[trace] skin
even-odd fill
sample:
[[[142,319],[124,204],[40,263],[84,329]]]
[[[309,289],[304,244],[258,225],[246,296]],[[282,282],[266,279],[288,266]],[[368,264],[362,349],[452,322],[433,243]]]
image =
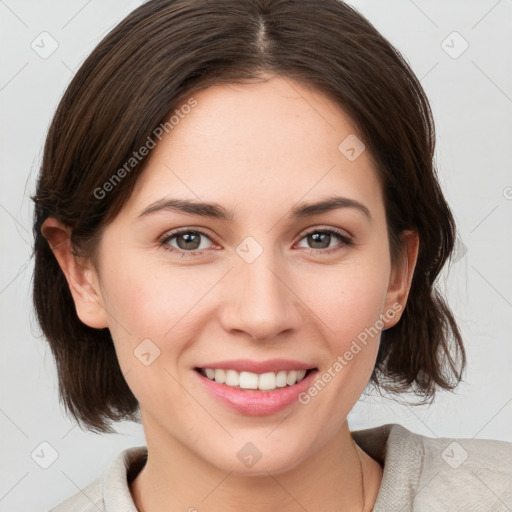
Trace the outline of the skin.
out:
[[[382,467],[354,444],[345,418],[366,386],[375,363],[379,336],[374,337],[317,396],[304,405],[297,402],[279,413],[260,417],[247,416],[223,406],[199,384],[192,368],[208,361],[241,358],[263,360],[283,357],[307,362],[325,372],[362,332],[384,315],[383,329],[391,327],[400,319],[400,311],[391,318],[385,315],[388,310],[405,307],[418,250],[416,233],[404,233],[404,259],[392,266],[382,191],[368,150],[351,162],[337,149],[341,141],[356,132],[349,118],[325,96],[288,79],[267,76],[269,80],[245,85],[218,85],[194,95],[199,104],[151,151],[150,160],[122,211],[106,229],[98,248],[96,267],[71,255],[68,229],[53,218],[42,226],[70,285],[80,319],[89,326],[110,328],[122,371],[139,404],[148,448],[148,462],[130,488],[139,511],[189,510],[230,511],[363,510],[360,466],[361,460],[366,494],[364,510],[371,510],[381,482]],[[234,220],[218,220],[169,210],[138,217],[145,208],[165,197],[214,202],[233,212]],[[288,218],[289,209],[302,202],[315,202],[334,193],[361,202],[370,212],[371,220],[356,208],[343,208],[299,219]],[[199,254],[187,255],[183,238],[175,237],[167,242],[176,252],[168,251],[158,240],[182,226],[204,230]],[[161,353],[148,367],[133,356],[137,345],[149,337]],[[315,245],[305,234],[335,228],[352,237],[354,245],[345,245],[335,236]],[[235,251],[247,236],[253,237],[264,252],[250,264]],[[263,454],[253,467],[245,467],[236,454],[249,441]]]

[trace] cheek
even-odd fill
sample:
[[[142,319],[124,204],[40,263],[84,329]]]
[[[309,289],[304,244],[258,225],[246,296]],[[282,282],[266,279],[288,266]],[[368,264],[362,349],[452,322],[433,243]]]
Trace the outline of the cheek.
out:
[[[102,268],[105,304],[111,316],[110,329],[120,367],[128,385],[140,403],[154,411],[168,411],[171,396],[177,410],[196,410],[191,397],[183,391],[179,383],[187,381],[194,360],[190,361],[190,353],[196,353],[195,344],[201,336],[201,331],[211,326],[222,300],[217,287],[226,271],[226,267],[201,266],[177,267],[146,255],[129,254],[126,250],[126,256],[121,260],[105,258]]]
[[[323,333],[317,337],[324,342],[329,353],[329,357],[319,376],[329,389],[317,407],[326,407],[334,401],[339,407],[339,418],[344,417],[365,388],[373,370],[379,347],[380,335],[384,325],[382,321],[389,278],[389,260],[377,253],[358,259],[353,263],[330,268],[328,272],[324,269],[316,275],[307,276],[304,282],[309,290],[307,305],[316,314],[311,316],[319,319],[316,326]],[[326,400],[328,394],[332,400]]]
[[[328,352],[329,356],[324,359],[317,378],[298,400],[307,407],[312,407],[316,418],[325,418],[324,426],[332,429],[332,435],[339,424],[345,420],[348,414],[366,387],[373,371],[379,347],[381,331],[383,327],[382,317],[387,287],[386,272],[381,265],[379,272],[372,267],[354,265],[333,271],[332,275],[324,284],[328,285],[322,294],[319,287],[311,296],[308,304],[320,320],[315,326],[322,331],[318,337],[319,351]]]
[[[346,342],[357,335],[366,328],[372,326],[379,319],[385,305],[389,276],[386,264],[379,263],[366,266],[362,261],[352,264],[333,267],[327,271],[324,269],[308,276],[302,275],[302,295],[308,299],[304,301],[322,322],[329,337]]]
[[[198,336],[201,323],[205,321],[204,306],[208,302],[200,300],[216,282],[208,279],[203,271],[203,278],[191,268],[178,271],[164,266],[151,264],[150,258],[126,258],[119,265],[105,260],[103,282],[107,309],[111,318],[110,329],[119,363],[128,385],[141,404],[152,404],[153,410],[169,410],[168,396],[180,397],[182,407],[194,407],[188,395],[181,393],[179,383],[187,373],[181,357]],[[155,394],[155,390],[164,388],[165,392]]]
[[[121,264],[110,263],[105,265],[106,272],[104,277],[106,306],[111,316],[125,327],[128,332],[138,337],[151,337],[162,339],[181,325],[187,323],[188,317],[194,307],[216,282],[211,272],[204,272],[193,266],[175,269],[171,266],[162,265],[161,261],[153,263],[151,257],[126,257]]]

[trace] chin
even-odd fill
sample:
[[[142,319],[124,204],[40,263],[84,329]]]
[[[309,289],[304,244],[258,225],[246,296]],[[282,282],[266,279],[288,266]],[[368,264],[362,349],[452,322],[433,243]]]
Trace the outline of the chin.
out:
[[[283,445],[283,451],[279,452],[266,448],[259,449],[249,441],[236,448],[234,458],[231,451],[222,453],[215,461],[210,460],[211,452],[208,458],[209,462],[221,470],[227,472],[240,476],[263,476],[268,477],[268,473],[275,475],[287,472],[294,469],[302,460],[302,455],[288,445]]]

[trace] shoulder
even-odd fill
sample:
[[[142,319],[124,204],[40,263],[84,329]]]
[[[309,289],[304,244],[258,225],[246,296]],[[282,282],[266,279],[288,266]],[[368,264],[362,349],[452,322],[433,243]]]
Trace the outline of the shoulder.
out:
[[[425,511],[439,510],[442,505],[445,509],[457,510],[462,508],[468,511],[485,510],[501,511],[510,510],[512,502],[512,443],[494,440],[458,438],[430,438],[419,435],[424,451],[424,458],[420,483],[422,492],[417,495],[415,505]]]
[[[361,431],[353,432],[354,439],[367,453],[382,464],[384,469],[380,492],[376,503],[375,512],[395,511],[397,504],[414,511],[419,510],[423,512],[463,510],[467,512],[484,510],[503,511],[509,510],[512,503],[512,444],[504,441],[457,438],[431,438],[414,433],[399,425],[392,424]]]
[[[147,452],[147,447],[142,446],[127,449],[121,452],[112,462],[104,474],[49,511],[51,512],[106,512],[137,512],[130,493],[128,479],[129,473],[142,466]]]

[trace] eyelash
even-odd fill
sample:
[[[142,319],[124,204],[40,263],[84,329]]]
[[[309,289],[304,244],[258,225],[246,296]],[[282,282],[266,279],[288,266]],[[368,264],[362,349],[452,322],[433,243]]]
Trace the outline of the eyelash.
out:
[[[173,253],[181,253],[183,258],[184,257],[202,256],[204,250],[192,250],[188,251],[175,248],[169,245],[169,241],[181,234],[192,232],[204,236],[212,241],[212,242],[217,243],[213,237],[200,229],[182,228],[167,234],[162,238],[161,238],[159,243],[162,248]],[[340,250],[344,247],[349,247],[355,245],[353,241],[350,237],[339,231],[334,229],[314,229],[303,234],[299,240],[300,241],[311,234],[316,233],[335,235],[342,243],[332,248],[324,249],[310,249],[310,255],[320,255],[324,256],[329,255]]]

